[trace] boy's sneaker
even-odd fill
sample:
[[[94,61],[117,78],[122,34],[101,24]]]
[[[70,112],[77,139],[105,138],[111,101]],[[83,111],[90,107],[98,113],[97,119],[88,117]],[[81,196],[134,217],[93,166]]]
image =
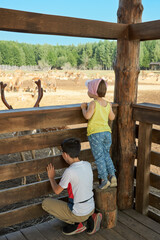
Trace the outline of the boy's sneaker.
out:
[[[109,187],[110,185],[110,181],[106,180],[103,180],[101,184],[99,185],[99,189],[105,189]]]
[[[68,235],[72,235],[80,233],[86,230],[86,227],[81,223],[77,223],[73,224],[67,224],[67,226],[63,227],[63,232],[62,230],[63,234]]]
[[[92,214],[87,221],[87,234],[91,235],[98,231],[100,228],[100,226],[102,218],[102,214],[100,213],[96,213]]]
[[[110,182],[110,187],[116,187],[117,185],[117,180],[115,176],[112,176],[110,181],[111,183]]]

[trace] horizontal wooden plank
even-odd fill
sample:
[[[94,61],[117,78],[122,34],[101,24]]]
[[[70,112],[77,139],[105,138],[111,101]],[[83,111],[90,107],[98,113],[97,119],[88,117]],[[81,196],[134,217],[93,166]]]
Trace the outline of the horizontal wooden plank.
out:
[[[0,213],[0,226],[1,228],[13,225],[26,221],[36,218],[40,217],[41,216],[46,215],[46,212],[42,209],[41,204],[42,203],[36,203],[38,204],[34,204],[27,206],[23,207],[10,211],[2,213]]]
[[[150,193],[149,196],[149,205],[150,205],[155,208],[159,210],[160,210],[160,196],[156,194]]]
[[[49,163],[53,163],[55,167],[55,169],[60,169],[64,168],[68,166],[66,162],[63,159],[61,155],[57,156],[53,156],[45,158],[32,160],[27,161],[23,162],[17,162],[10,164],[8,164],[0,165],[0,181],[4,181],[13,179],[20,178],[24,176],[28,176],[40,173],[46,172],[46,168]],[[93,156],[90,149],[86,149],[88,150],[82,150],[80,153],[80,159],[84,160],[85,161],[89,161],[89,162],[93,161]]]
[[[45,148],[52,147],[60,146],[62,141],[66,138],[73,137],[78,137],[82,143],[83,142],[88,141],[87,136],[87,132],[86,127],[82,127],[84,128],[66,129],[52,132],[36,134],[28,135],[24,136],[20,136],[9,138],[0,139],[0,154],[7,154],[32,150],[41,149]]]
[[[156,20],[158,21],[153,21],[140,23],[132,24],[129,25],[129,39],[132,40],[140,40],[142,41],[147,40],[151,40],[160,39],[160,30],[159,32],[160,26],[160,20]]]
[[[58,127],[75,124],[85,123],[86,121],[83,116],[82,113],[80,106],[79,107],[71,105],[67,105],[69,106],[53,107],[43,107],[27,109],[15,110],[8,110],[0,111],[0,133],[4,133],[22,131],[28,130],[39,129],[54,127]]]
[[[155,173],[150,173],[150,185],[155,188],[160,189],[160,175],[154,174]]]
[[[145,103],[133,104],[132,103],[133,111],[133,118],[135,121],[139,121],[149,123],[156,124],[160,125],[160,118],[158,117],[160,113],[160,105],[158,104],[147,103],[143,102]],[[154,118],[155,116],[155,120]]]
[[[112,39],[124,38],[124,32],[127,30],[128,26],[127,24],[113,23],[99,21],[83,19],[51,15],[29,12],[20,11],[1,8],[0,11],[0,30],[18,32],[29,33],[40,34],[61,35],[66,36],[85,37],[89,38]]]
[[[160,112],[160,104],[156,104],[144,102],[145,103],[132,104],[132,106],[135,110],[135,108],[142,109],[146,109]]]
[[[160,189],[160,175],[154,174],[155,173],[150,173],[150,186],[154,187],[155,188]],[[137,170],[137,166],[134,166],[134,179],[136,179]]]
[[[160,153],[152,151],[151,152],[151,164],[155,166],[160,167]]]
[[[157,212],[150,210],[148,212],[148,216],[152,219],[158,223],[160,223],[160,214]]]
[[[160,153],[159,152],[151,151],[151,155],[150,158],[151,156],[150,163],[155,166],[160,167]],[[136,147],[136,159],[137,157],[138,151],[138,147]]]
[[[154,187],[155,188],[160,189],[160,175],[154,174],[155,173],[150,173],[150,186]],[[134,170],[135,168],[135,174],[137,172],[137,168],[135,165]],[[136,174],[135,175],[136,177]]]
[[[44,196],[54,191],[52,189],[50,183],[50,181],[49,180],[45,180],[43,181],[29,184],[17,187],[12,188],[5,190],[1,190],[0,193],[0,207],[2,207],[19,202],[26,200],[33,199],[42,196]],[[60,178],[58,178],[57,177],[56,182],[59,182]]]
[[[77,124],[86,123],[87,121],[83,116],[81,111],[80,104],[76,104],[72,105],[68,105],[54,106],[46,107],[30,108],[22,109],[10,110],[6,110],[0,111],[0,133],[4,133],[21,131],[37,129],[42,129],[46,128],[59,127],[69,125],[73,125]],[[117,108],[118,104],[113,104],[113,109]]]
[[[152,138],[151,139],[152,143],[160,144],[160,130],[153,128],[152,129]],[[136,124],[135,129],[135,137],[138,138],[139,126],[140,125]]]
[[[160,130],[154,129],[152,129],[152,142],[158,144],[160,144]]]

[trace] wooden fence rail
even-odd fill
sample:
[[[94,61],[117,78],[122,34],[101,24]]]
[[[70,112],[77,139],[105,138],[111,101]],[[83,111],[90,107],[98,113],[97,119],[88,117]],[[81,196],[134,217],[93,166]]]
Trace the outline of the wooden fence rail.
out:
[[[134,110],[133,115],[135,121],[139,121],[139,126],[136,126],[136,136],[138,139],[137,163],[136,174],[136,204],[135,206],[137,211],[143,214],[149,215],[156,220],[160,222],[160,217],[158,214],[154,213],[149,209],[149,205],[155,208],[160,209],[160,195],[154,194],[150,192],[150,185],[158,190],[160,189],[160,176],[154,173],[150,172],[150,164],[160,167],[160,152],[151,151],[151,143],[160,144],[160,130],[152,129],[152,124],[160,125],[160,105],[149,104],[143,103],[145,104],[138,104],[133,106]]]

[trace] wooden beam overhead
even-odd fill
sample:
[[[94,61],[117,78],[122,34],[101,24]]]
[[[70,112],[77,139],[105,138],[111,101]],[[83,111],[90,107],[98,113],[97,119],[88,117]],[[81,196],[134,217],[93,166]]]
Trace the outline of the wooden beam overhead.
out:
[[[138,39],[142,41],[147,40],[153,40],[160,39],[160,20],[156,20],[158,21],[145,22],[141,23],[131,24],[129,26],[129,40],[138,40]]]
[[[128,24],[123,24],[106,22],[91,20],[76,18],[58,16],[29,12],[20,11],[2,8],[0,8],[0,30],[8,31],[39,34],[60,35],[66,36],[83,37],[89,38],[108,39],[114,39],[123,38],[128,28]]]

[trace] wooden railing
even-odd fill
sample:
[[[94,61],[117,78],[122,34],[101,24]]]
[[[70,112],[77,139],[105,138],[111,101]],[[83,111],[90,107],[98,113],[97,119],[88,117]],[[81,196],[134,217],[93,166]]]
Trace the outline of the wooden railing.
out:
[[[160,176],[150,171],[150,164],[160,168],[160,146],[157,152],[151,150],[151,143],[155,143],[160,145],[160,130],[152,128],[152,124],[160,125],[160,105],[144,103],[142,104],[137,104],[133,105],[134,110],[133,111],[133,116],[134,120],[139,122],[139,125],[136,125],[136,136],[138,139],[137,162],[136,173],[136,187],[135,206],[137,211],[143,214],[145,214],[157,221],[160,222],[160,214],[158,213],[160,210]],[[158,194],[150,191],[150,186],[157,189]],[[149,209],[149,206],[153,207],[156,211]]]
[[[62,140],[69,137],[79,137],[82,143],[88,142],[86,134],[86,122],[81,113],[80,104],[72,105],[48,107],[0,111],[0,134],[6,134],[19,131],[65,126],[69,124],[69,128],[52,132],[40,133],[32,135],[0,138],[0,149],[1,159],[8,154],[32,150],[37,150],[47,148],[60,146]],[[52,162],[56,169],[63,169],[67,166],[62,158],[61,154],[54,156],[47,156],[25,161],[15,161],[11,163],[8,161],[0,166],[0,184],[3,183],[3,188],[0,192],[0,206],[1,210],[0,217],[0,228],[10,226],[36,218],[46,214],[41,207],[41,199],[52,193],[49,181],[47,178],[39,182],[35,182],[27,184],[8,187],[8,182],[22,177],[45,173],[47,164]],[[149,185],[160,190],[160,176],[149,172],[150,164],[160,167],[160,153],[151,151],[151,142],[160,144],[160,131],[156,129],[152,129],[152,124],[160,125],[160,109],[159,105],[140,104],[135,104],[133,107],[133,116],[134,120],[139,122],[136,128],[136,133],[138,140],[137,160],[136,183],[136,210],[153,218],[157,221],[160,219],[158,214],[150,210],[148,212],[148,205],[160,210],[160,197],[156,194],[149,192]],[[90,149],[84,147],[81,152],[80,158],[87,161],[92,162],[93,158]],[[113,104],[114,111],[117,116],[117,104]],[[94,180],[97,181],[96,172],[94,170],[95,176]],[[58,182],[61,176],[57,177]],[[66,198],[63,194],[61,197]]]
[[[25,109],[11,110],[0,111],[0,134],[3,134],[27,130],[40,129],[65,126],[69,124],[69,129],[58,130],[53,132],[39,133],[31,135],[11,137],[0,138],[0,148],[1,160],[5,154],[10,154],[32,150],[37,150],[47,148],[60,146],[63,139],[71,137],[78,137],[82,143],[88,142],[86,134],[86,121],[83,116],[81,111],[80,104],[71,105]],[[54,156],[48,156],[41,158],[33,159],[25,161],[17,161],[0,165],[0,184],[6,181],[6,187],[0,190],[0,206],[1,210],[0,217],[0,228],[10,226],[36,218],[37,218],[46,214],[41,207],[41,198],[39,201],[36,199],[44,197],[53,192],[52,191],[50,184],[47,178],[42,181],[23,185],[14,186],[9,188],[7,183],[12,180],[28,176],[45,173],[47,164],[51,162],[53,163],[56,169],[64,169],[67,165],[62,158],[61,154]],[[86,160],[92,163],[93,157],[91,151],[88,147],[84,147],[81,152],[80,159]],[[115,113],[117,112],[117,104],[113,104],[113,108]],[[96,182],[96,171],[94,171],[95,175],[94,179]],[[59,181],[60,177],[58,177],[57,182]],[[67,196],[62,196],[60,197],[64,198]]]

